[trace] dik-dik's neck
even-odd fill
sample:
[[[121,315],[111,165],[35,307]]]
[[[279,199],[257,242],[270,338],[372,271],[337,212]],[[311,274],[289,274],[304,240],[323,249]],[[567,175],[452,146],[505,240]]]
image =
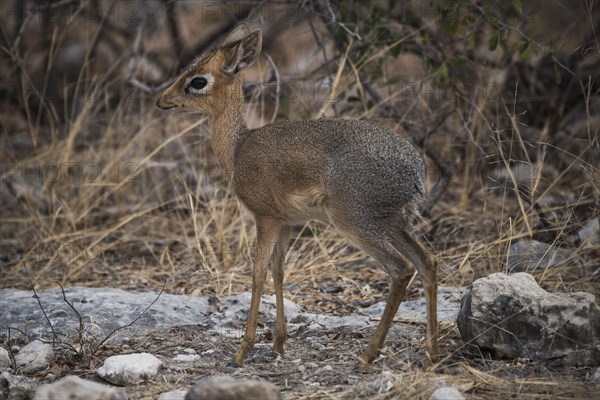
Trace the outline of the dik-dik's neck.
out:
[[[242,81],[240,76],[236,76],[234,83],[228,87],[228,92],[217,111],[210,116],[211,136],[212,146],[222,167],[225,171],[230,182],[233,176],[234,158],[235,149],[239,139],[248,129],[244,119],[244,101],[242,87]]]

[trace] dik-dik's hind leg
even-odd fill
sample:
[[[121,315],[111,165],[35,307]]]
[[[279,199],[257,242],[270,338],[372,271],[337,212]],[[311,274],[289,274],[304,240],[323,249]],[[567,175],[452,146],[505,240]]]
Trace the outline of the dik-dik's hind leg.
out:
[[[271,268],[275,291],[276,299],[276,317],[275,336],[273,346],[273,351],[281,355],[284,355],[284,344],[287,338],[287,331],[284,310],[283,287],[284,271],[285,273],[284,262],[288,243],[290,236],[290,226],[284,226],[279,233],[279,238],[276,246],[274,250],[273,262]]]
[[[253,279],[251,303],[244,337],[240,346],[233,358],[233,363],[238,366],[241,366],[246,355],[253,346],[255,342],[258,313],[262,294],[267,274],[269,261],[272,255],[274,246],[278,238],[281,226],[278,221],[268,218],[262,218],[256,217],[257,240],[256,255],[253,266]]]
[[[396,235],[393,235],[394,241],[393,240],[394,247],[400,251],[410,260],[417,270],[423,281],[424,286],[427,312],[427,349],[429,362],[435,362],[439,353],[438,346],[437,298],[438,283],[437,280],[437,259],[412,233],[404,231],[398,231]]]
[[[410,261],[400,252],[394,251],[385,236],[384,229],[376,230],[375,229],[358,231],[355,229],[344,229],[338,224],[337,226],[356,244],[364,251],[372,256],[381,263],[383,267],[389,275],[390,283],[390,289],[387,302],[383,314],[374,334],[368,346],[359,357],[358,362],[359,369],[363,370],[367,370],[369,366],[379,355],[384,344],[387,335],[400,304],[405,296],[406,289],[414,273],[414,269],[411,265]]]
[[[362,371],[368,369],[370,364],[378,357],[384,344],[387,335],[400,304],[404,298],[407,286],[411,279],[412,273],[405,275],[390,275],[390,289],[386,305],[380,321],[372,338],[368,346],[359,357],[359,367]]]

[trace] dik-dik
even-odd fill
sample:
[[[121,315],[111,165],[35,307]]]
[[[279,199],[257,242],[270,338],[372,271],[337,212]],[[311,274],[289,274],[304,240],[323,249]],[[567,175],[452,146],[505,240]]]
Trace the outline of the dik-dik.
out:
[[[342,119],[325,119],[302,121],[283,121],[250,130],[244,120],[244,99],[240,71],[257,61],[261,51],[262,35],[260,30],[250,31],[246,24],[235,27],[218,48],[207,52],[194,61],[158,99],[156,106],[171,113],[188,112],[209,114],[212,145],[235,193],[254,217],[257,233],[257,247],[253,267],[252,297],[244,338],[232,361],[239,366],[255,343],[258,311],[269,266],[274,280],[277,312],[273,350],[283,355],[287,335],[283,296],[284,260],[290,235],[290,226],[316,220],[333,223],[338,231],[364,251],[379,261],[389,276],[390,286],[388,301],[373,338],[358,360],[360,369],[367,368],[379,355],[388,331],[416,268],[424,283],[427,311],[427,347],[429,360],[435,359],[437,352],[437,323],[436,312],[437,280],[437,260],[419,241],[411,231],[411,224],[424,197],[425,172],[423,159],[413,146],[389,129],[374,122]]]

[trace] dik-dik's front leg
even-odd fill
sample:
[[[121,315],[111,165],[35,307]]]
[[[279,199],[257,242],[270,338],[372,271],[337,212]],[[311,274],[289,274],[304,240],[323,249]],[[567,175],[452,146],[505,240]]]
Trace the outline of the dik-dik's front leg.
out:
[[[255,343],[257,322],[259,308],[268,269],[268,264],[273,253],[273,249],[278,239],[281,228],[281,224],[274,219],[261,217],[255,217],[257,233],[257,241],[256,254],[253,266],[253,279],[251,303],[246,326],[244,337],[240,346],[233,358],[233,363],[238,366],[241,366],[246,355]]]

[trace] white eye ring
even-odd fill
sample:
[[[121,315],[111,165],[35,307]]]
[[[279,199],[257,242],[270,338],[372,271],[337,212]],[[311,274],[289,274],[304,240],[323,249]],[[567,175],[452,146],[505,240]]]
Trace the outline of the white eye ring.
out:
[[[214,77],[210,74],[206,74],[204,75],[198,75],[192,76],[187,78],[185,82],[185,91],[189,93],[200,94],[206,94],[212,86],[214,82]],[[191,86],[193,79],[201,78],[207,82],[202,88],[195,88]]]

